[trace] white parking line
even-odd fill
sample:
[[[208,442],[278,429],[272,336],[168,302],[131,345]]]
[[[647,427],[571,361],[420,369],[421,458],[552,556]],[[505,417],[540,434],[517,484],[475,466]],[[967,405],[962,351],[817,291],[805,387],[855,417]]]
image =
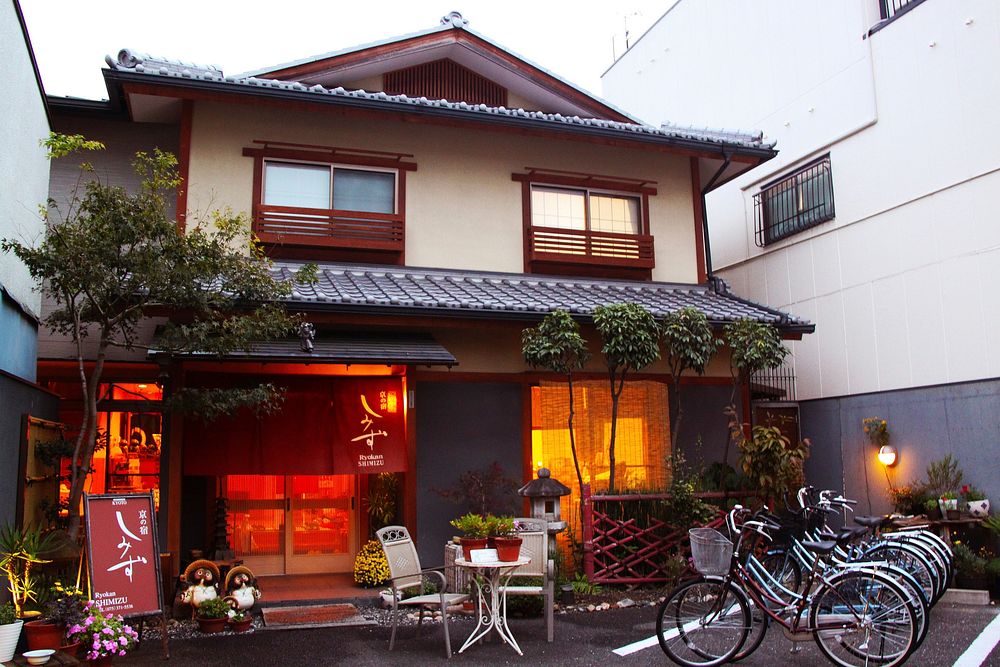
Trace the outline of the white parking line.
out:
[[[952,667],[979,667],[986,659],[994,648],[1000,641],[1000,614],[998,614],[983,630],[963,654],[958,659]]]

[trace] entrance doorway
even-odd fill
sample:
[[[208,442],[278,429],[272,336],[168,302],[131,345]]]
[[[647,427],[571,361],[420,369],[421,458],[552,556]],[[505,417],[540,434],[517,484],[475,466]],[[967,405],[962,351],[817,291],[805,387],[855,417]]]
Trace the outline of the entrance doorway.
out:
[[[358,477],[353,475],[230,475],[225,478],[224,488],[229,504],[229,518],[234,554],[258,575],[351,572],[355,553],[358,549],[356,506]]]

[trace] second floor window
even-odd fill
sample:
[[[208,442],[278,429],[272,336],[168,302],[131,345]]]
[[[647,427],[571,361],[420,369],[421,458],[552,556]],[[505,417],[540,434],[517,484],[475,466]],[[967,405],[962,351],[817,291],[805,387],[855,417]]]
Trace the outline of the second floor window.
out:
[[[532,186],[531,197],[532,226],[627,234],[641,234],[640,199],[636,197],[564,188]]]
[[[762,247],[834,218],[835,214],[830,155],[826,155],[793,173],[764,185],[759,193],[754,196],[755,224],[755,243]]]
[[[263,203],[268,206],[391,214],[396,213],[396,172],[342,167],[334,165],[321,165],[274,161],[265,161]]]

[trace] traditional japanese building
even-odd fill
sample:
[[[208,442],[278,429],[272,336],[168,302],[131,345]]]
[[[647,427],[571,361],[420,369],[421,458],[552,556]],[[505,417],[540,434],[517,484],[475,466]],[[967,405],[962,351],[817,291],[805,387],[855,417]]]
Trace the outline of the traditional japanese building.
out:
[[[294,287],[286,306],[305,316],[315,333],[216,359],[198,355],[171,358],[155,351],[155,320],[147,330],[152,351],[122,356],[108,367],[102,422],[109,436],[94,472],[91,490],[154,489],[166,548],[185,555],[192,549],[210,549],[216,497],[226,497],[232,547],[258,574],[347,571],[367,533],[372,473],[398,472],[399,517],[415,532],[427,563],[437,563],[457,507],[433,491],[452,488],[462,474],[498,463],[507,476],[522,482],[543,464],[565,480],[575,477],[567,445],[560,379],[526,368],[521,352],[520,333],[555,308],[566,309],[582,323],[596,356],[581,378],[577,435],[589,481],[606,484],[610,400],[591,317],[596,305],[637,302],[659,316],[685,305],[702,309],[716,327],[741,316],[772,323],[789,339],[813,331],[809,322],[736,297],[706,272],[703,194],[777,154],[759,135],[647,125],[472,31],[460,15],[451,14],[430,30],[235,76],[214,69],[122,50],[104,71],[110,103],[53,99],[55,129],[103,140],[111,149],[94,163],[117,177],[130,152],[155,145],[178,153],[183,183],[175,206],[180,224],[224,205],[249,214],[280,278],[289,279],[306,261],[318,264],[318,282]],[[666,367],[658,363],[628,383],[619,420],[619,485],[645,487],[666,483],[670,442]],[[282,411],[261,419],[249,413],[205,424],[161,413],[162,392],[185,386],[230,386],[263,378],[287,389]],[[691,379],[682,442],[702,438],[706,458],[725,441],[726,423],[720,412],[731,391],[727,360],[720,356],[705,377]],[[72,367],[64,340],[43,340],[40,374],[66,396],[64,416],[72,421]],[[58,198],[71,165],[55,165],[52,190]]]

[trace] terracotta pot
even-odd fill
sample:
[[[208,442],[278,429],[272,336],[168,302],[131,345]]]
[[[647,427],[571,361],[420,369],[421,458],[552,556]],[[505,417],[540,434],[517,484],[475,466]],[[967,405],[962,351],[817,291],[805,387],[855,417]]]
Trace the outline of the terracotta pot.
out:
[[[927,510],[926,514],[929,520],[940,520],[943,516],[939,505],[935,505],[932,509]]]
[[[496,537],[495,540],[498,560],[504,562],[516,561],[519,557],[520,553],[520,548],[522,544],[522,538]]]
[[[24,630],[29,650],[52,649],[59,649],[65,634],[65,627],[48,621],[40,620],[24,622]]]
[[[246,616],[248,617],[241,621],[230,621],[229,624],[231,628],[234,632],[241,633],[246,632],[251,626],[253,622],[253,618],[250,616]]]
[[[198,617],[197,619],[201,633],[209,634],[218,633],[223,631],[228,621],[226,617],[220,618],[204,618]]]
[[[59,649],[62,653],[78,659],[80,655],[80,650],[82,646],[82,642],[78,641],[73,643],[60,646]]]
[[[487,548],[487,538],[469,538],[463,537],[460,539],[463,552],[463,556],[466,561],[472,561],[471,551],[474,550]]]
[[[960,511],[957,509],[948,509],[946,513],[946,518],[949,520],[959,520],[961,517]]]

